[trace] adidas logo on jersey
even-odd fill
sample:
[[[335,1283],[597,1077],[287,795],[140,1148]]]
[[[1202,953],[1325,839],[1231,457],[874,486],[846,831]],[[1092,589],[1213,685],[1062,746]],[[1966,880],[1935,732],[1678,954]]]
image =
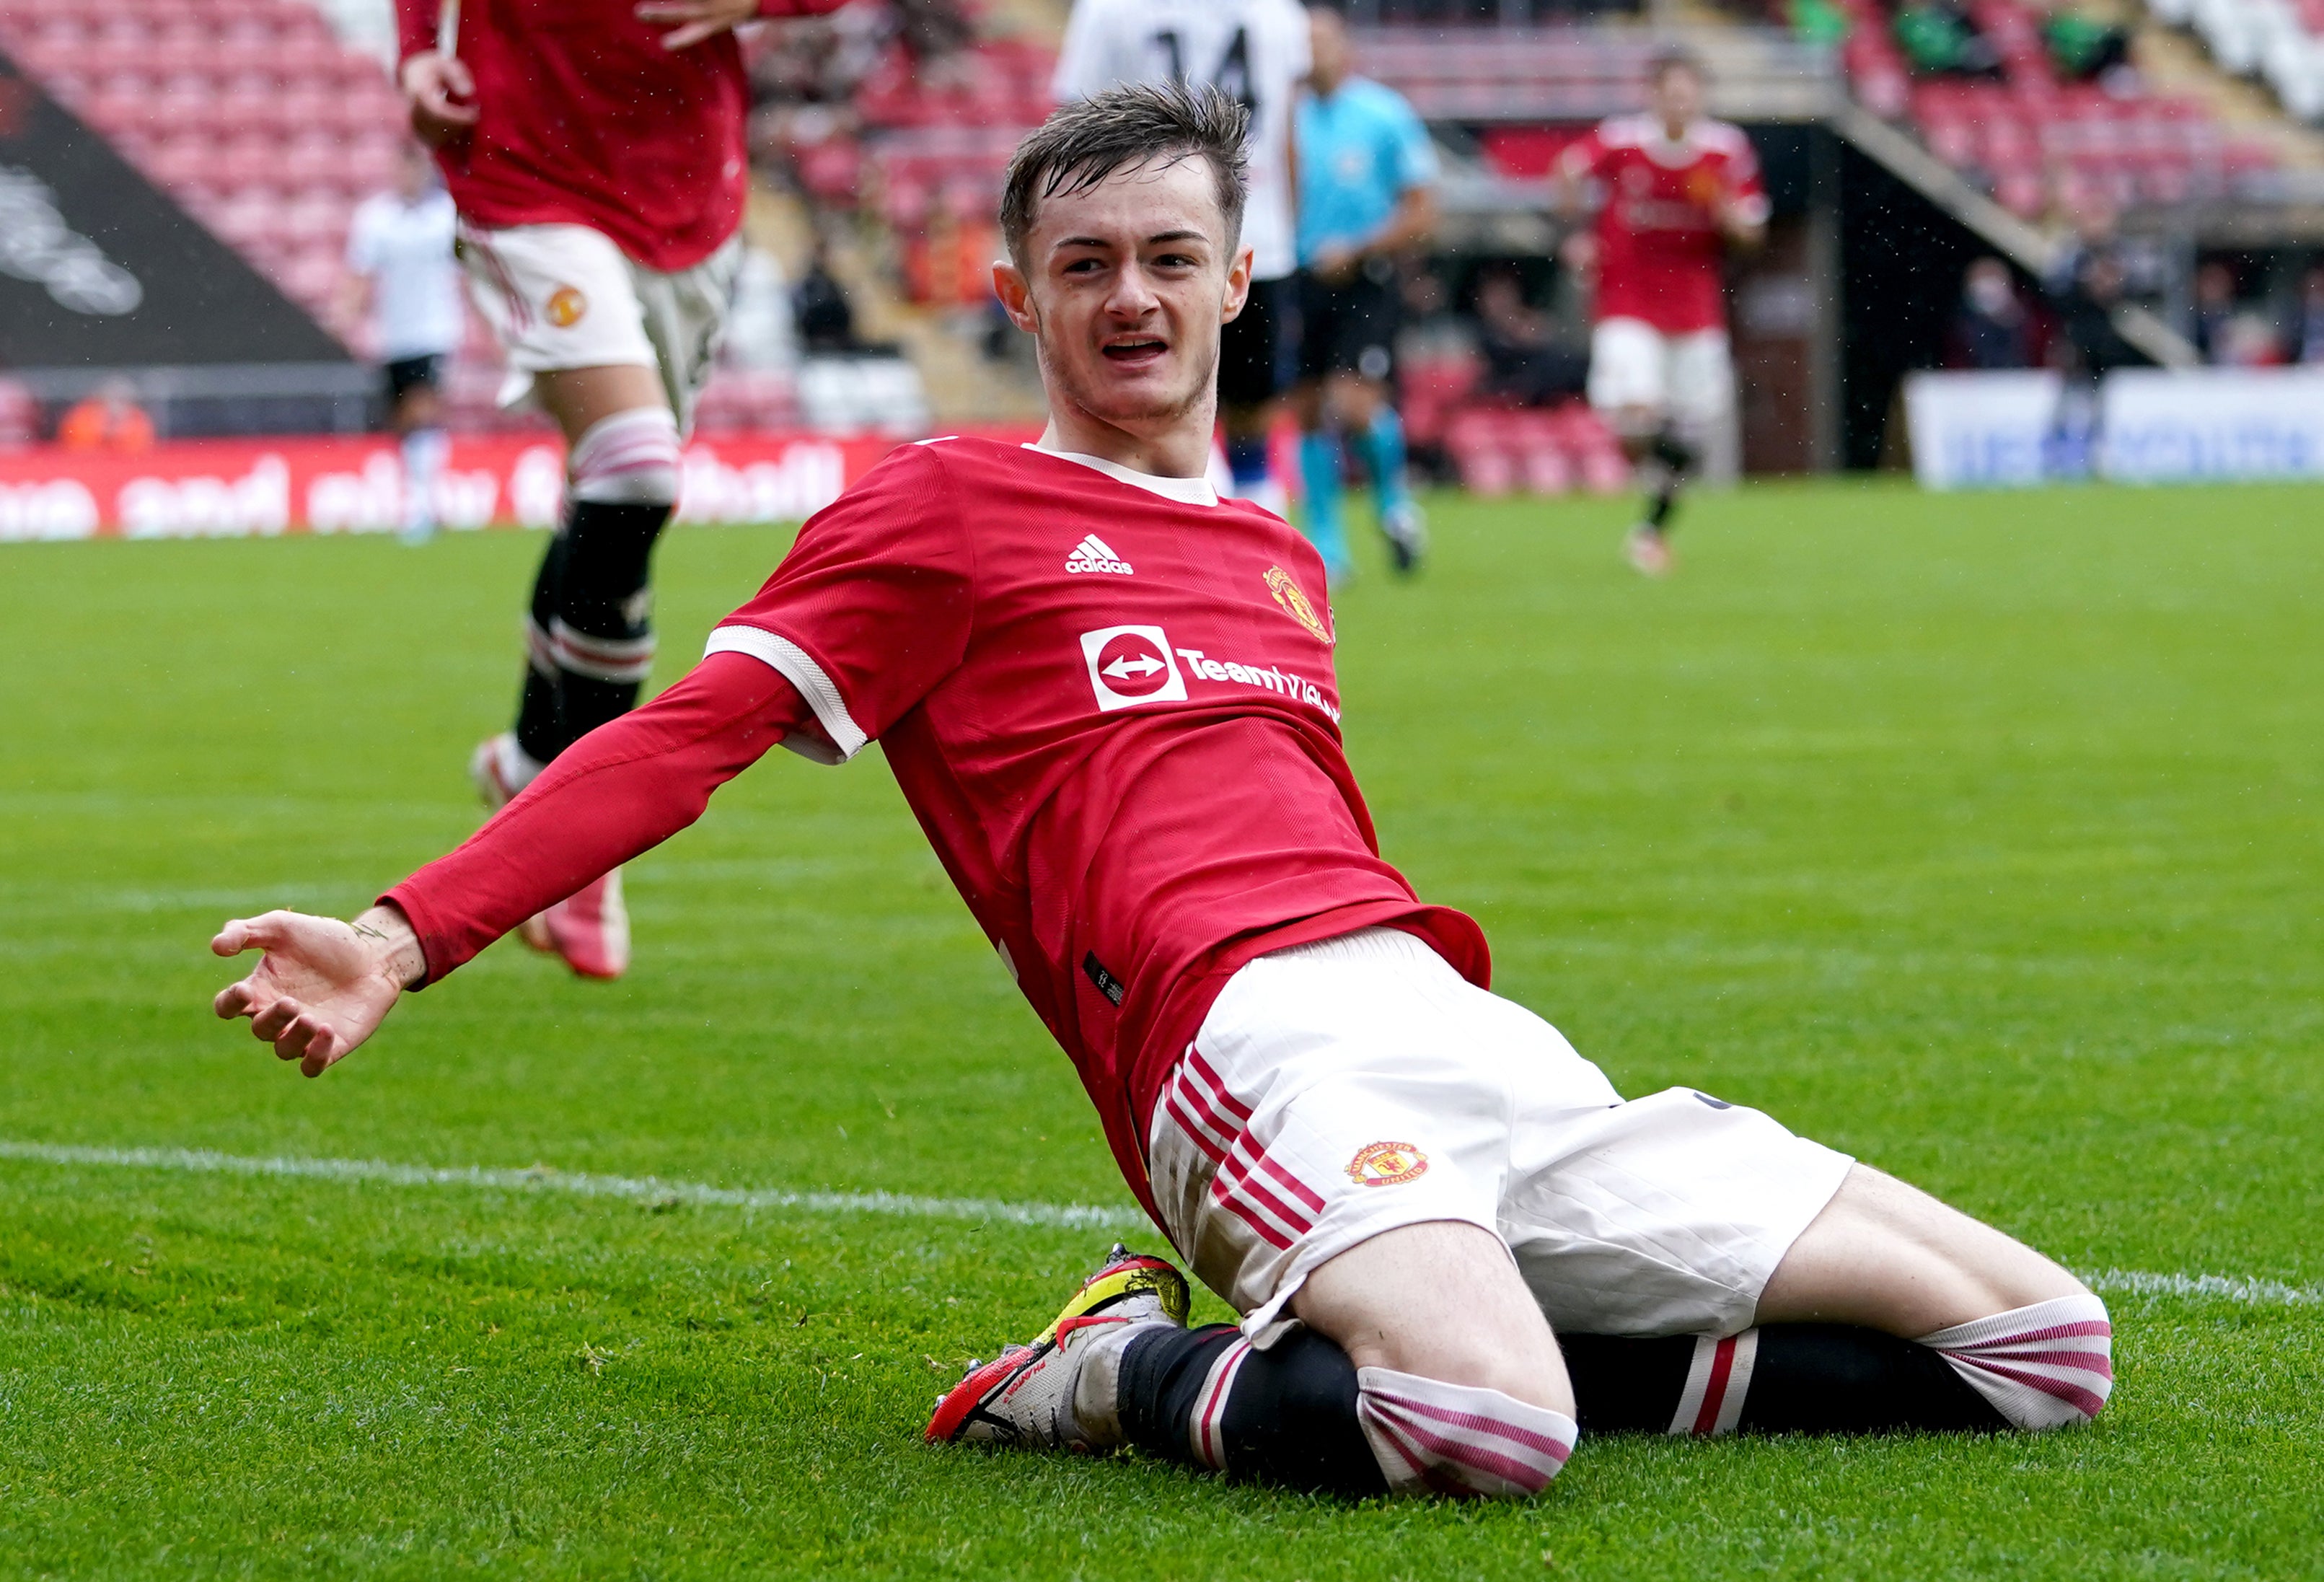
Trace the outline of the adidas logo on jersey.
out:
[[[1065,569],[1068,574],[1105,573],[1128,576],[1133,574],[1133,567],[1120,559],[1112,550],[1095,535],[1092,534],[1084,538],[1065,558]]]

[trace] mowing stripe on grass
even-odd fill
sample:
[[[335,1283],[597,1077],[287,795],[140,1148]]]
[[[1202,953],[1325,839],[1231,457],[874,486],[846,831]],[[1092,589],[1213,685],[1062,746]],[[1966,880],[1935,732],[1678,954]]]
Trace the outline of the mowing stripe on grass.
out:
[[[1146,1225],[1144,1216],[1128,1208],[876,1193],[842,1193],[732,1189],[691,1182],[569,1172],[540,1165],[526,1169],[439,1168],[347,1159],[238,1156],[205,1150],[78,1146],[0,1140],[0,1159],[42,1163],[393,1185],[536,1191],[640,1202],[976,1220],[1073,1228],[1126,1228]],[[2080,1274],[2096,1291],[2126,1295],[2212,1299],[2264,1307],[2324,1304],[2324,1291],[2263,1278],[2109,1270]]]
[[[523,1190],[641,1202],[991,1221],[1041,1226],[1126,1228],[1147,1223],[1135,1209],[1070,1204],[1019,1203],[982,1198],[950,1198],[885,1193],[850,1193],[727,1189],[700,1183],[570,1172],[538,1166],[528,1169],[437,1168],[346,1159],[236,1156],[204,1150],[73,1146],[0,1140],[0,1158],[34,1162],[392,1185]]]

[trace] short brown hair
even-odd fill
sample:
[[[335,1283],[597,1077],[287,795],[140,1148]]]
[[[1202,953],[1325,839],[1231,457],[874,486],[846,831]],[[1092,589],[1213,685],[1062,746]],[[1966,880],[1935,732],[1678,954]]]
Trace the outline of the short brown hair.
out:
[[[1707,84],[1709,75],[1703,60],[1694,50],[1683,44],[1671,43],[1657,46],[1648,58],[1646,68],[1646,82],[1658,86],[1665,78],[1674,71],[1686,71],[1699,82]]]
[[[1001,235],[1013,260],[1023,269],[1025,244],[1044,199],[1088,190],[1118,171],[1164,156],[1173,163],[1188,157],[1202,157],[1213,167],[1230,253],[1239,244],[1246,195],[1249,110],[1211,86],[1193,89],[1175,83],[1165,85],[1120,85],[1058,108],[1018,146],[1008,169],[1001,210]]]

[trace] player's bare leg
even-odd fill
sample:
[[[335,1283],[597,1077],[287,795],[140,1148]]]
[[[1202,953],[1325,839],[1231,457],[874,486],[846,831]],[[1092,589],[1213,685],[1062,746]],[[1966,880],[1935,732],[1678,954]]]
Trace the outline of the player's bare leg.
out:
[[[649,570],[651,550],[678,498],[678,434],[659,369],[624,364],[547,371],[534,375],[534,395],[564,431],[568,446],[568,498],[564,519],[545,555],[532,595],[527,672],[516,728],[480,745],[470,768],[488,807],[498,808],[574,741],[632,708],[653,658]],[[596,978],[616,977],[626,968],[630,943],[618,869],[523,926],[527,944],[559,954],[578,975]]]
[[[1640,1339],[1585,1336],[1563,1337],[1583,1422],[1589,1429],[1675,1433],[2052,1429],[2088,1421],[2111,1394],[2111,1327],[2104,1304],[2069,1272],[2012,1237],[1861,1163],[1782,1260],[1760,1296],[1753,1327],[1735,1336]]]
[[[975,1370],[938,1404],[930,1439],[981,1438],[1035,1448],[1103,1450],[1130,1443],[1148,1454],[1297,1486],[1344,1494],[1435,1493],[1459,1497],[1534,1495],[1546,1486],[1570,1454],[1578,1431],[1558,1346],[1497,1235],[1467,1223],[1431,1222],[1388,1230],[1317,1267],[1291,1302],[1302,1323],[1271,1335],[1263,1350],[1231,1325],[1187,1330],[1159,1309],[1074,1318],[1085,1298],[1076,1297],[1048,1338]],[[1103,1287],[1103,1269],[1084,1291]]]

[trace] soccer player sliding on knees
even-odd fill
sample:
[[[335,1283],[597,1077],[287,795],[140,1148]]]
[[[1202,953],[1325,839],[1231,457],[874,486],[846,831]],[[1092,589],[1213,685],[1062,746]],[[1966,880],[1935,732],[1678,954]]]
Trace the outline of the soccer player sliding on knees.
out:
[[[836,764],[878,738],[908,802],[996,951],[1080,1073],[1130,1186],[1199,1278],[1242,1315],[1241,1325],[1186,1328],[1186,1284],[1171,1263],[1116,1249],[1037,1338],[975,1368],[938,1403],[928,1439],[1148,1453],[1305,1488],[1517,1497],[1543,1490],[1586,1429],[1662,1431],[2053,1429],[2094,1416],[2111,1386],[2106,1309],[2068,1272],[2006,1235],[1745,1108],[1683,1087],[1628,1102],[1545,1022],[1487,991],[1486,942],[1470,918],[1422,902],[1383,859],[1342,747],[1323,564],[1297,532],[1205,485],[1220,331],[1244,302],[1251,258],[1239,239],[1245,113],[1215,92],[1135,86],[1062,107],[1019,148],[1008,176],[997,288],[1014,322],[1036,339],[1053,418],[1035,446],[954,439],[901,448],[808,525],[765,587],[714,633],[701,665],[650,704],[584,737],[458,850],[413,874],[353,924],[281,911],[226,926],[214,948],[268,952],[216,1005],[314,1076],[361,1046],[402,994],[439,979],[530,915],[691,823],[717,787],[777,745]]]

